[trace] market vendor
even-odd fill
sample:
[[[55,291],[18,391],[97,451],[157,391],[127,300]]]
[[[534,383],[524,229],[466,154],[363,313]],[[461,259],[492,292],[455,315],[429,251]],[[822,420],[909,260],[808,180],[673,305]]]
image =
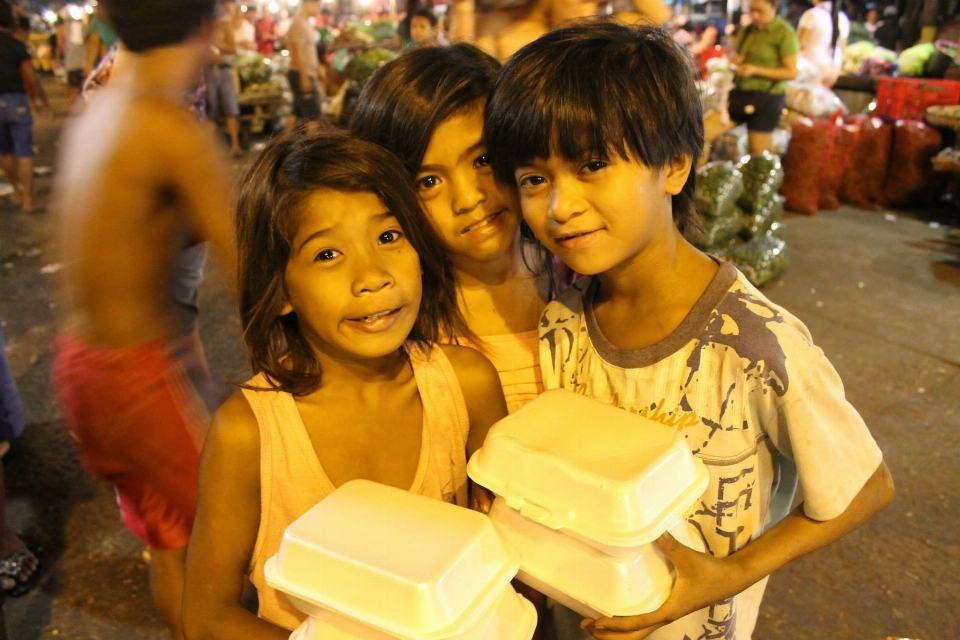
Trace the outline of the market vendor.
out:
[[[729,99],[730,117],[735,123],[747,125],[749,153],[753,154],[769,150],[772,142],[772,133],[779,121],[785,102],[786,81],[796,79],[799,44],[797,34],[789,24],[777,14],[777,0],[750,0],[749,11],[752,23],[740,31],[736,40],[736,53],[731,56],[732,67],[737,76],[735,89],[731,91]]]

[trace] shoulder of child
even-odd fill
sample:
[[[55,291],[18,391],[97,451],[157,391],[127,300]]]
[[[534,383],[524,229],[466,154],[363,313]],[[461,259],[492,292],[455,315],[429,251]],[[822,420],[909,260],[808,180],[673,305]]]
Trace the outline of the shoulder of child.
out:
[[[225,401],[214,413],[204,447],[205,454],[210,451],[223,453],[240,461],[259,460],[260,439],[258,422],[247,400],[241,392],[237,392]]]
[[[499,375],[495,367],[485,355],[476,349],[460,345],[448,344],[441,344],[436,346],[441,349],[453,368],[465,397],[469,394],[480,395],[493,384],[499,389]]]

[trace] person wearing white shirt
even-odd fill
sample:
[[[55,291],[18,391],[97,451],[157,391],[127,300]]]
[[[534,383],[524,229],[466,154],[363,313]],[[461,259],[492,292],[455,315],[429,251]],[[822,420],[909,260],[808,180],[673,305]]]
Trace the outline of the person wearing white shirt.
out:
[[[828,1],[815,1],[815,6],[803,13],[799,22],[798,33],[800,44],[800,55],[814,64],[821,72],[822,84],[827,87],[832,86],[838,78],[843,59],[843,54],[850,31],[850,21],[843,11],[839,11],[837,23],[839,34],[835,47],[832,43],[833,32],[832,4]]]

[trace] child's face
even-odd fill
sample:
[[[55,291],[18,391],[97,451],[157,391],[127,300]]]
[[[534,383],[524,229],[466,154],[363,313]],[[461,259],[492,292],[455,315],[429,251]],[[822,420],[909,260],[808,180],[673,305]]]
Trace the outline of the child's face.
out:
[[[373,193],[351,193],[322,189],[309,197],[302,207],[300,224],[292,241],[291,255],[285,273],[287,299],[280,314],[296,311],[301,330],[318,354],[341,360],[359,360],[384,356],[396,352],[413,328],[421,302],[422,286],[419,257],[404,233],[398,221]]]
[[[555,155],[548,159],[538,159],[515,171],[524,219],[541,242],[573,270],[585,275],[595,275],[624,267],[634,262],[646,249],[669,241],[677,231],[672,218],[672,196],[680,192],[689,174],[689,161],[684,174],[682,168],[669,166],[659,171],[652,170],[640,162],[612,155],[608,160],[590,160],[571,162]]]
[[[514,189],[496,183],[481,139],[483,127],[482,106],[448,118],[436,127],[416,178],[418,192],[432,222],[455,265],[471,262],[486,262],[500,257],[515,244],[521,219]]]
[[[429,20],[422,16],[413,16],[410,23],[410,35],[412,40],[420,45],[427,44],[433,41],[435,37],[434,29]]]

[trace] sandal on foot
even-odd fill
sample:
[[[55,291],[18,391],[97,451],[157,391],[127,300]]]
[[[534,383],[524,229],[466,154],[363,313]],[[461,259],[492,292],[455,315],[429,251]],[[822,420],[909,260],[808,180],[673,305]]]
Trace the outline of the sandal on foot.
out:
[[[12,587],[3,591],[11,597],[19,597],[31,590],[35,585],[40,573],[39,562],[31,551],[24,549],[19,549],[0,561],[0,577],[8,577],[18,582]],[[21,580],[22,573],[32,558],[36,564],[31,575],[26,580]]]

